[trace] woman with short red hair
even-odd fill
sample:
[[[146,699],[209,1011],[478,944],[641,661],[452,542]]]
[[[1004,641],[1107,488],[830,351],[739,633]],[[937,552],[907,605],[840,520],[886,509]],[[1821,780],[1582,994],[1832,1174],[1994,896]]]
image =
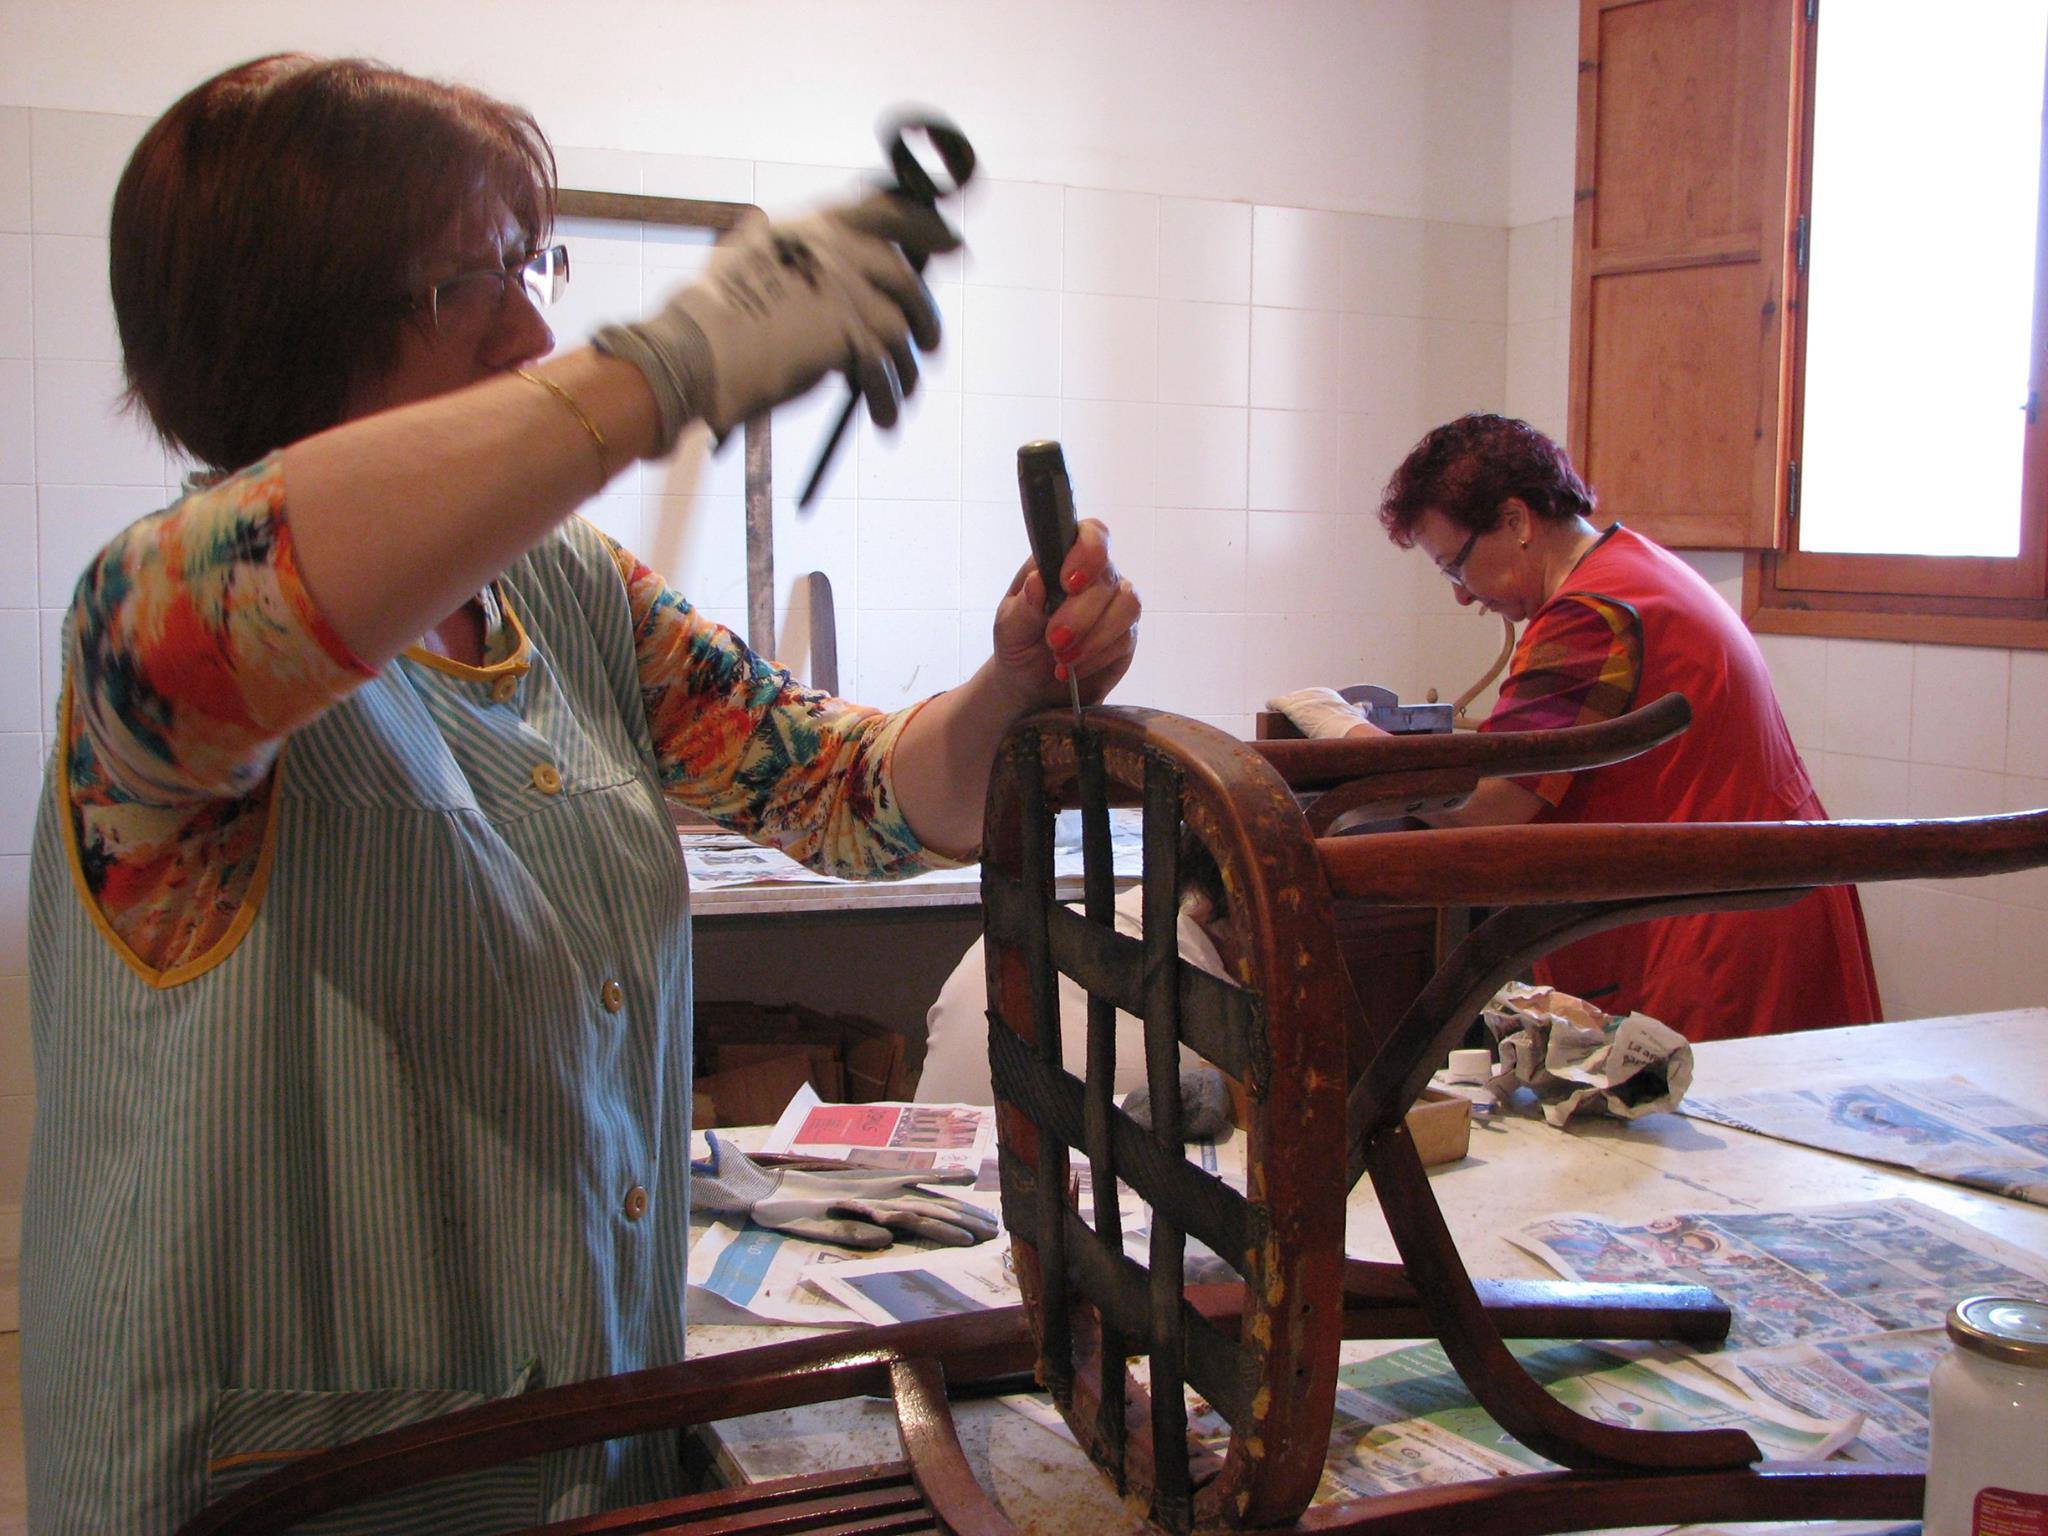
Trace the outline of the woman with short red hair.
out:
[[[939,318],[909,259],[958,244],[932,210],[881,194],[798,221],[748,228],[659,311],[556,359],[539,308],[567,281],[566,252],[551,243],[553,156],[530,116],[478,93],[359,61],[277,56],[230,69],[188,94],[145,134],[116,192],[111,279],[133,398],[172,447],[204,467],[182,500],[124,531],[88,565],[66,621],[63,707],[33,848],[30,988],[38,1098],[23,1231],[23,1388],[31,1524],[46,1530],[170,1531],[220,1493],[297,1454],[490,1397],[682,1359],[690,1089],[688,893],[668,808],[687,805],[838,874],[887,878],[972,853],[995,744],[1016,716],[1065,699],[1070,672],[1098,699],[1129,664],[1139,603],[1089,523],[1062,569],[1069,596],[1049,627],[1039,578],[1019,574],[996,613],[993,657],[958,689],[890,715],[801,688],[572,511],[636,459],[664,455],[691,420],[720,433],[842,371],[888,427]],[[672,1441],[595,1445],[366,1510],[359,1528],[486,1531],[658,1496],[678,1475]]]
[[[1544,729],[1598,723],[1675,691],[1689,700],[1693,724],[1675,739],[1624,763],[1537,779],[1483,779],[1464,807],[1431,818],[1437,825],[1824,819],[1825,813],[1782,717],[1761,652],[1738,616],[1689,565],[1623,525],[1594,526],[1595,499],[1561,447],[1526,422],[1472,413],[1427,433],[1387,482],[1379,514],[1392,541],[1430,556],[1458,599],[1525,625],[1485,731]],[[1544,979],[1611,1012],[1642,1011],[1699,1040],[1875,1021],[1882,1016],[1860,904],[1853,887],[1831,887],[1777,910],[1711,912],[1634,924],[1570,944],[1541,963]],[[1376,730],[1329,689],[1313,689],[1276,701],[1310,734],[1368,734]]]

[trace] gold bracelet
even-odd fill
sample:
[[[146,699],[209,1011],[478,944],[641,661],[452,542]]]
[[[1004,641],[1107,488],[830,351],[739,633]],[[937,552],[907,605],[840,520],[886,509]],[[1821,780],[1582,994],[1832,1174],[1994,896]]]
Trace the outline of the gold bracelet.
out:
[[[608,483],[612,474],[609,458],[609,447],[604,435],[589,414],[567,391],[550,378],[526,369],[517,369],[516,375],[541,387],[553,395],[575,418],[592,441],[597,455],[601,476],[601,483]]]

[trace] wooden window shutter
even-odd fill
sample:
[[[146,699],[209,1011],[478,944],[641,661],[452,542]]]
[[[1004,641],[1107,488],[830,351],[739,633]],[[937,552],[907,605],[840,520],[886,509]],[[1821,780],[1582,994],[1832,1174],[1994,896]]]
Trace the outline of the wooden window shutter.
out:
[[[1603,521],[1616,518],[1667,545],[1697,548],[1775,548],[1785,488],[1792,327],[1786,323],[1797,179],[1794,172],[1805,25],[1803,0],[1581,0],[1569,447],[1576,464],[1597,492]]]

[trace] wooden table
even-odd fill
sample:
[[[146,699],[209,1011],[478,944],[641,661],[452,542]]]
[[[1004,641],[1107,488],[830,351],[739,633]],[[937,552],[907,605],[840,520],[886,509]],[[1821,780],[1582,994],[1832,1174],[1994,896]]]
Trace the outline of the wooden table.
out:
[[[1470,1157],[1432,1172],[1432,1184],[1475,1275],[1544,1277],[1550,1272],[1504,1236],[1539,1214],[1570,1210],[1630,1221],[1683,1210],[1779,1209],[1909,1197],[2048,1261],[2048,1209],[1975,1192],[1956,1185],[1671,1114],[1628,1122],[1592,1118],[1555,1130],[1536,1117],[1516,1115],[1474,1128]],[[1703,1097],[1824,1078],[1897,1079],[1959,1074],[2016,1103],[2048,1105],[2048,1008],[1844,1028],[1698,1045],[1693,1093]],[[1145,1531],[1076,1449],[1001,1405],[964,1404],[958,1414],[963,1443],[979,1477],[1021,1529],[1047,1536],[1096,1536]],[[890,1409],[881,1403],[840,1404],[725,1421],[710,1440],[725,1475],[757,1478],[892,1459],[899,1454]],[[1362,1184],[1350,1199],[1346,1251],[1364,1258],[1393,1258],[1392,1244],[1369,1189]],[[692,1327],[688,1352],[704,1355],[787,1337],[790,1330],[765,1327]]]
[[[907,1036],[912,1064],[923,1060],[925,1015],[945,981],[982,929],[980,867],[976,865],[899,882],[794,881],[720,887],[692,884],[694,994],[703,1001],[734,1001],[765,1006],[795,1003],[824,1013],[854,1013]],[[1082,881],[1076,872],[1059,880],[1061,896],[1079,901]]]

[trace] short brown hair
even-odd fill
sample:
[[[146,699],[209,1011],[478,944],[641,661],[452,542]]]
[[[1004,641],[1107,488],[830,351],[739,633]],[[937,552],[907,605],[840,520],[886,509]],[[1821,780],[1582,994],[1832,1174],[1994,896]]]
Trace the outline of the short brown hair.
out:
[[[1558,521],[1594,513],[1594,497],[1559,445],[1526,422],[1500,415],[1471,413],[1429,431],[1395,471],[1384,491],[1378,517],[1392,540],[1403,548],[1413,544],[1415,525],[1431,507],[1469,532],[1485,534],[1500,524],[1504,504],[1511,498],[1521,499],[1538,517]]]
[[[393,366],[416,268],[436,240],[483,195],[496,195],[537,245],[553,223],[555,172],[552,150],[531,115],[467,87],[419,78],[370,61],[285,54],[256,59],[226,70],[186,94],[145,133],[117,185],[111,220],[110,280],[131,402],[143,410],[163,440],[217,470],[233,469],[342,420],[351,389]]]

